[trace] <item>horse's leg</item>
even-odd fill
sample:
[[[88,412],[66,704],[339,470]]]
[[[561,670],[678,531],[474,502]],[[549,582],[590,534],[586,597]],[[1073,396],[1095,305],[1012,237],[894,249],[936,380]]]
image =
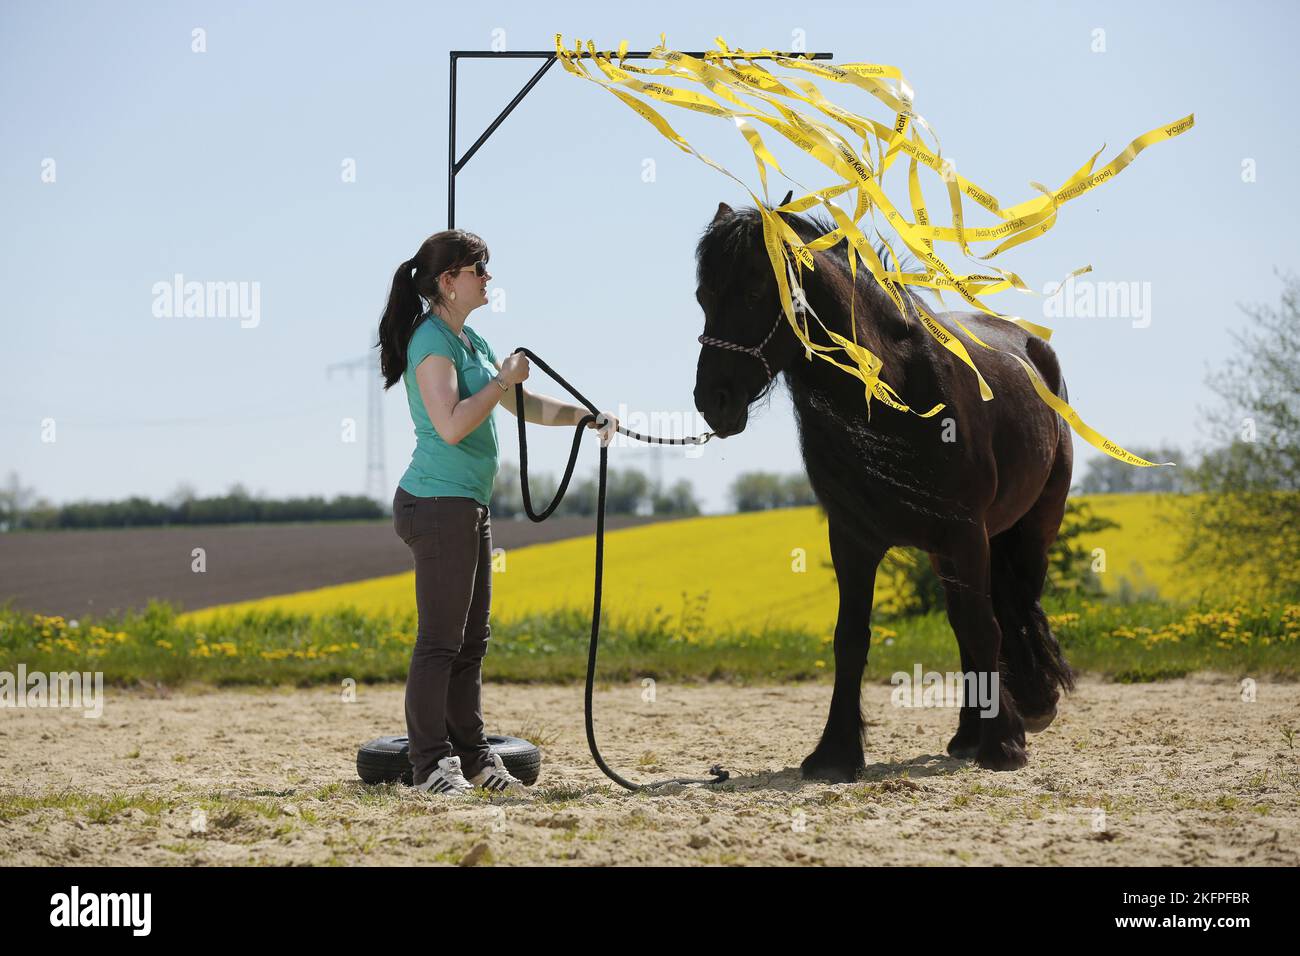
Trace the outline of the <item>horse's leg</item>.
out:
[[[839,608],[834,637],[834,685],[827,723],[817,747],[800,765],[803,778],[851,782],[864,766],[863,744],[864,726],[861,710],[861,684],[870,645],[870,619],[876,574],[883,552],[865,544],[834,518],[829,518],[829,542],[839,590]]]
[[[977,753],[981,727],[978,707],[963,699],[959,714],[958,729],[945,749],[950,756],[961,759],[973,759]],[[946,611],[951,628],[957,633],[957,611],[959,604],[952,592],[955,586],[955,578],[951,567],[938,554],[931,554],[931,564],[944,586]],[[974,672],[974,665],[966,644],[958,640],[962,674]]]
[[[992,539],[992,588],[996,613],[1002,630],[1004,679],[1030,733],[1045,729],[1054,719],[1061,688],[1073,690],[1073,675],[1042,609],[1041,600],[1051,547],[1058,533],[1070,484],[1070,459],[1059,456],[1040,498],[1013,527]]]
[[[964,674],[973,674],[979,686],[991,689],[996,685],[997,705],[995,714],[978,711],[978,743],[975,757],[978,764],[986,769],[1003,770],[1019,769],[1027,763],[1024,725],[1013,698],[1001,678],[999,665],[1001,634],[991,596],[989,541],[985,527],[980,523],[943,549],[943,564],[951,573],[952,580],[945,583],[949,616],[962,652]]]

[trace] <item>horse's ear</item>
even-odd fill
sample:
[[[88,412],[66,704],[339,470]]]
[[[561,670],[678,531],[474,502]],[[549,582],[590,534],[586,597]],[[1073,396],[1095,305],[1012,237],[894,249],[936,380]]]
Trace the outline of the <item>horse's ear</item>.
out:
[[[793,196],[793,190],[790,190],[778,206],[784,206],[790,202]]]
[[[720,202],[718,208],[712,221],[712,223],[716,223],[720,220],[730,216],[733,212],[732,208],[724,202]]]

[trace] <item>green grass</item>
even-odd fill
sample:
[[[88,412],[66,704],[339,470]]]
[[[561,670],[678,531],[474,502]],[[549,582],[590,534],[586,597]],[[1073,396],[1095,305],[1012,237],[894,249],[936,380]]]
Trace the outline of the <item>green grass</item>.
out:
[[[0,608],[0,669],[13,673],[20,661],[30,672],[103,671],[105,684],[324,685],[405,680],[415,633],[414,613],[390,616],[344,611],[292,614],[281,611],[251,611],[202,623],[181,619],[169,605],[154,603],[145,612],[77,623]],[[1300,605],[1213,607],[1138,600],[1064,598],[1044,603],[1074,667],[1122,681],[1158,680],[1206,670],[1256,677],[1300,675]],[[817,681],[833,672],[832,634],[791,627],[682,633],[671,616],[626,617],[603,615],[597,677],[608,682],[644,679],[758,681]],[[486,679],[503,682],[574,682],[584,677],[591,617],[580,609],[560,609],[495,624],[484,669]],[[958,649],[944,613],[875,622],[866,679],[881,682],[920,663],[926,671],[958,671]]]

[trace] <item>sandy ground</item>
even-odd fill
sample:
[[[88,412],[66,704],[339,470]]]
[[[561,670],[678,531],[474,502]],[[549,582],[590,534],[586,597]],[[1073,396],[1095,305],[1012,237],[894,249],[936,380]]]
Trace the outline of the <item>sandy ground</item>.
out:
[[[330,690],[147,692],[110,691],[101,719],[58,708],[0,710],[0,865],[271,864],[952,864],[1295,865],[1300,862],[1300,757],[1284,730],[1300,727],[1300,684],[1260,682],[1254,703],[1243,702],[1235,679],[1209,676],[1155,684],[1122,686],[1086,679],[1049,730],[1031,739],[1030,766],[1016,773],[991,773],[942,753],[957,720],[953,710],[894,708],[886,685],[865,687],[864,710],[870,723],[866,770],[855,784],[801,781],[797,768],[823,727],[830,686],[657,685],[654,702],[643,701],[640,685],[611,686],[597,693],[596,731],[607,761],[633,780],[700,774],[715,761],[732,771],[733,781],[716,790],[676,786],[660,792],[631,794],[607,782],[586,752],[580,687],[490,685],[484,689],[488,731],[545,740],[542,777],[525,799],[481,797],[454,804],[397,787],[367,787],[355,777],[355,747],[375,735],[402,732],[402,687],[359,687],[355,703]]]

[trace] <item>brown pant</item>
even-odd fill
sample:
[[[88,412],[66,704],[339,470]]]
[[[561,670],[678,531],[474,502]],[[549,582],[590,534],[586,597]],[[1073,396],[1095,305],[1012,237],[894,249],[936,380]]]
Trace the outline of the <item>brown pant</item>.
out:
[[[482,661],[488,647],[492,571],[490,509],[469,497],[446,496],[418,497],[398,487],[394,500],[394,528],[414,555],[418,629],[406,685],[405,710],[414,783],[421,783],[435,770],[438,760],[449,755],[459,756],[465,777],[471,777],[489,763],[490,748],[485,735],[481,701]]]

